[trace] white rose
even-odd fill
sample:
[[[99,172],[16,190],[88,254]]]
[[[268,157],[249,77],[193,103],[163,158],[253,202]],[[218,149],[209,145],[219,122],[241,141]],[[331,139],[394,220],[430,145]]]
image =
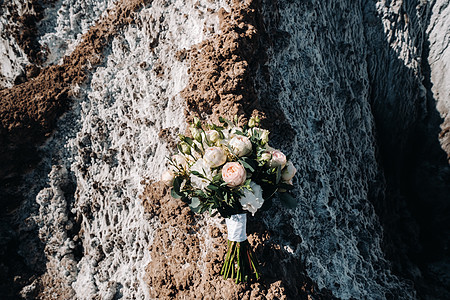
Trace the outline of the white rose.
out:
[[[161,182],[162,180],[164,184],[168,186],[173,186],[173,182],[175,177],[175,174],[170,170],[166,170],[161,176]]]
[[[240,157],[244,156],[252,152],[252,145],[250,139],[244,136],[238,135],[236,135],[230,140],[229,145],[232,149],[235,154]]]
[[[296,172],[296,169],[292,162],[289,160],[286,165],[284,169],[282,171],[281,176],[283,180],[284,181],[290,181],[294,176]]]
[[[227,157],[225,152],[222,148],[218,147],[210,147],[205,150],[205,152],[203,158],[206,163],[212,168],[218,167],[222,165],[226,162]]]
[[[207,179],[197,176],[193,174],[190,174],[191,183],[194,188],[205,190],[206,188],[210,183],[210,182],[217,172],[212,172],[208,164],[202,159],[199,159],[190,167],[190,171],[196,171],[205,176]]]
[[[242,196],[239,200],[241,205],[244,210],[249,210],[247,211],[251,212],[253,216],[259,208],[263,205],[264,201],[263,197],[262,196],[262,188],[257,184],[252,181],[250,183],[251,191],[247,189],[244,189],[244,196]]]
[[[270,168],[281,166],[283,168],[286,164],[286,157],[281,151],[277,150],[273,150],[269,152],[272,156],[271,160],[268,163]]]

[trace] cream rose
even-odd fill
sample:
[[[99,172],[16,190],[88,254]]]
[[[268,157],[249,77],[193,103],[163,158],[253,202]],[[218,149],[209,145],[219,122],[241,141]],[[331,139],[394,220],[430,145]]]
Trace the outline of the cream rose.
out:
[[[272,156],[271,160],[268,163],[270,168],[280,166],[283,168],[286,164],[286,157],[281,151],[277,150],[273,150],[269,152]]]
[[[218,167],[222,165],[226,162],[227,157],[225,152],[222,148],[218,147],[210,147],[205,150],[205,152],[203,158],[206,163],[212,168]]]
[[[244,196],[243,196],[239,199],[240,203],[241,204],[243,209],[248,211],[252,213],[253,216],[259,208],[263,205],[264,201],[263,197],[262,196],[262,187],[252,181],[250,183],[251,191],[247,189],[244,189]]]
[[[289,160],[286,165],[285,167],[282,171],[281,176],[284,181],[289,181],[295,176],[296,170],[296,169],[291,161]]]
[[[230,140],[229,145],[232,149],[235,154],[240,157],[244,156],[248,154],[252,151],[252,145],[250,139],[244,136],[238,135],[236,135]]]
[[[164,184],[168,186],[172,186],[174,181],[175,175],[171,170],[166,170],[161,176],[161,182],[162,180]]]
[[[223,166],[222,171],[222,177],[229,187],[236,187],[244,183],[246,179],[246,171],[245,169],[240,163],[236,162],[228,162]]]

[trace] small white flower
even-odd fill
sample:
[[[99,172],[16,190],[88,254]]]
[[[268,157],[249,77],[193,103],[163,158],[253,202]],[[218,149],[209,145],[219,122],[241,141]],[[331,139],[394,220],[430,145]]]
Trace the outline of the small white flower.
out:
[[[262,196],[262,188],[257,184],[252,181],[250,183],[251,191],[247,189],[244,189],[244,196],[243,196],[239,199],[240,203],[241,204],[243,209],[248,211],[252,213],[253,216],[259,208],[263,205],[264,201],[263,197]]]
[[[175,175],[171,170],[166,170],[161,176],[161,182],[162,180],[164,184],[168,186],[172,186],[174,181]]]
[[[247,137],[239,135],[236,135],[230,140],[229,145],[232,149],[235,154],[240,157],[244,156],[248,154],[252,151],[252,145],[250,139]]]

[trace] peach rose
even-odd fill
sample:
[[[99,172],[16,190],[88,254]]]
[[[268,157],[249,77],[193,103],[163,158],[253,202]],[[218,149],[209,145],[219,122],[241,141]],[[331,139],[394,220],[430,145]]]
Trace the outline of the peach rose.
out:
[[[229,187],[236,187],[244,183],[246,179],[246,171],[245,169],[240,163],[236,162],[228,162],[223,166],[222,171],[222,177]]]

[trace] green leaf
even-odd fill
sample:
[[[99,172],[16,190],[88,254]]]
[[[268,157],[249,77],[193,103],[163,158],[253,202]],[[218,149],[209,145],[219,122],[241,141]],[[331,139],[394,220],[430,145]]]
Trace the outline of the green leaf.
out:
[[[181,195],[177,194],[175,190],[172,188],[171,191],[171,196],[176,199],[180,199],[182,198]]]
[[[191,171],[191,175],[192,174],[199,177],[204,178],[206,178],[204,175],[197,171]]]
[[[216,186],[217,185],[211,184],[207,186],[207,189],[214,191],[216,191],[220,188]]]
[[[279,196],[282,203],[285,207],[292,209],[296,207],[298,203],[296,199],[291,195],[288,193],[280,193]]]
[[[196,152],[202,155],[203,155],[203,153],[197,145],[197,144],[194,143],[192,147],[193,147]]]
[[[184,141],[190,145],[191,147],[193,144],[193,140],[192,139],[188,137],[184,137]]]
[[[249,170],[250,172],[254,172],[255,170],[252,166],[243,160],[241,160],[243,159],[239,160],[239,164],[240,162],[244,167],[245,168]]]
[[[235,130],[234,133],[238,135],[245,136],[246,136],[243,132],[239,130]]]
[[[219,181],[222,177],[222,173],[220,172],[219,172],[213,177],[213,181]]]
[[[175,177],[173,184],[173,188],[178,195],[180,192],[180,187],[182,180],[180,177]]]

